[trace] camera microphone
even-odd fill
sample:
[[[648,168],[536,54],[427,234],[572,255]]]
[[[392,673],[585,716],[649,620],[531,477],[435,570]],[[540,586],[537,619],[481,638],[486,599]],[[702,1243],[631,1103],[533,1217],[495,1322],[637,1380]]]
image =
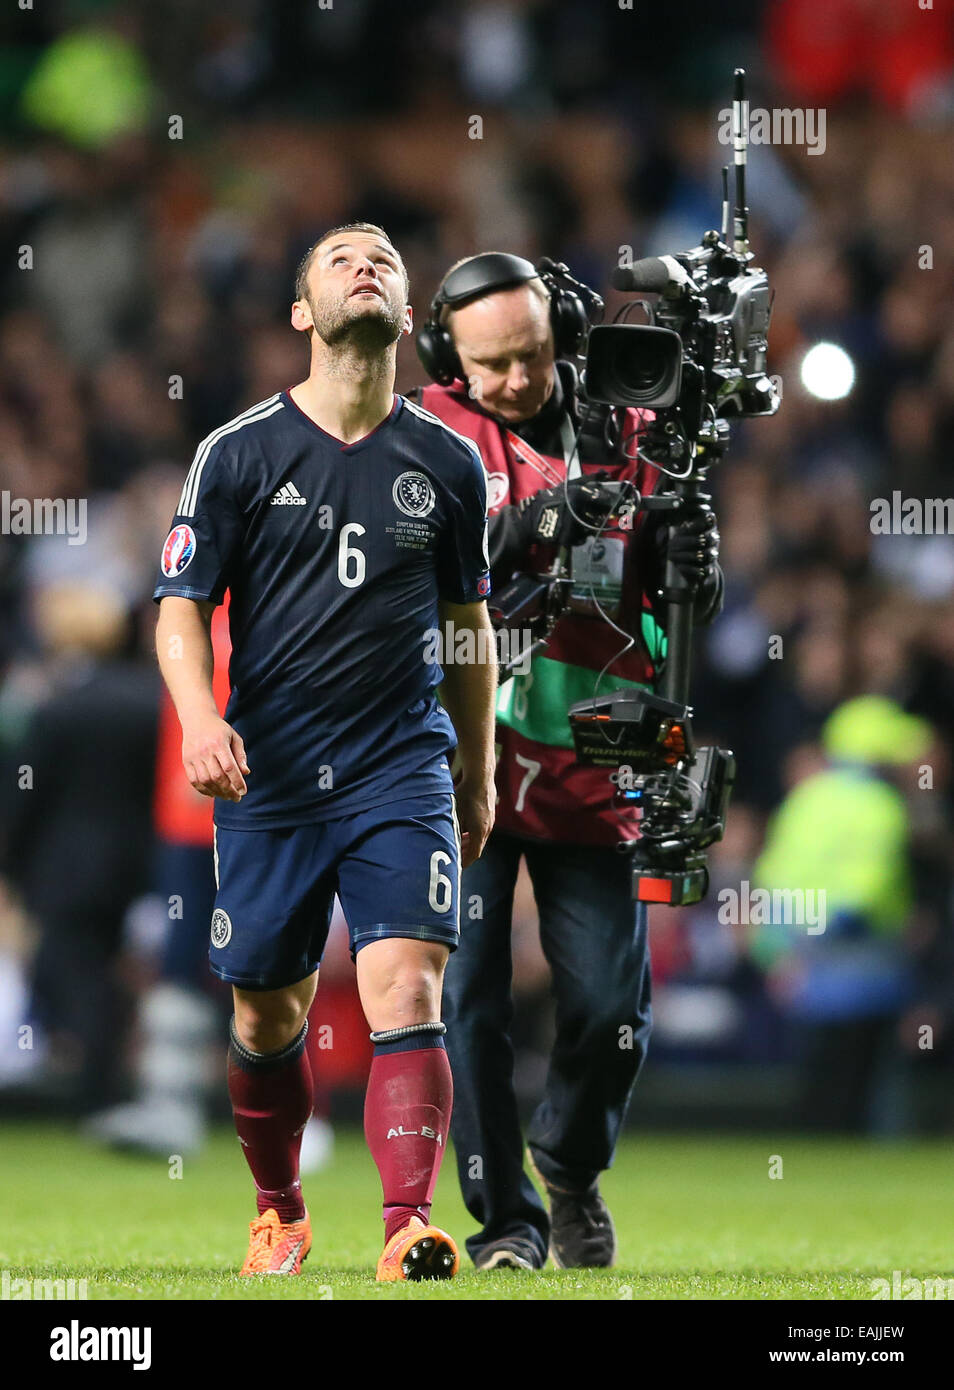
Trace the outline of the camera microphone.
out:
[[[622,292],[678,293],[687,288],[694,288],[692,280],[683,266],[672,256],[646,258],[635,262],[630,266],[618,267],[610,277],[613,288]]]

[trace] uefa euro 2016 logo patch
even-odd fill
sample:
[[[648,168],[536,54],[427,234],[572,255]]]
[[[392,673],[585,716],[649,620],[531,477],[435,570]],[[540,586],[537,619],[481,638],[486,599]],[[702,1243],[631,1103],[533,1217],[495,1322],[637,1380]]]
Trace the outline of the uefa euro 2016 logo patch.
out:
[[[429,479],[421,472],[409,471],[401,474],[395,481],[392,491],[393,500],[400,511],[409,517],[418,518],[428,516],[435,506],[435,493]]]
[[[180,523],[171,530],[164,544],[161,559],[161,568],[164,575],[169,578],[175,578],[185,570],[194,556],[196,549],[196,538],[193,530],[188,524]]]
[[[211,942],[214,947],[223,948],[228,944],[232,933],[232,925],[228,914],[222,909],[216,908],[213,913],[211,921]]]

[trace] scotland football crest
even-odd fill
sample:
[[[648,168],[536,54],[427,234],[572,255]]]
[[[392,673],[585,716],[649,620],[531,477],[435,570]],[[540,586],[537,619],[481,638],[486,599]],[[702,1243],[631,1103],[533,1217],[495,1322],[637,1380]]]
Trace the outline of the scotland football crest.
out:
[[[401,474],[395,481],[392,491],[393,500],[400,511],[409,517],[420,518],[429,515],[435,504],[435,494],[432,484],[425,474],[415,471],[408,471]]]
[[[232,924],[228,913],[220,908],[216,908],[213,913],[211,923],[211,941],[213,946],[220,949],[226,946],[231,938],[232,930]]]

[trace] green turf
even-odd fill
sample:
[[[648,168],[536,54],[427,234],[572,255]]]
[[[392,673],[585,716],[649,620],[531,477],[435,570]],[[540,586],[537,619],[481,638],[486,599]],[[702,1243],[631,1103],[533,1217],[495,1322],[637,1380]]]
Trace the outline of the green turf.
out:
[[[316,1237],[300,1279],[240,1279],[234,1274],[244,1255],[246,1227],[252,1213],[248,1175],[234,1136],[219,1131],[200,1156],[184,1159],[181,1179],[171,1179],[167,1162],[100,1152],[62,1127],[20,1124],[0,1129],[0,1183],[5,1194],[0,1222],[0,1269],[13,1278],[87,1278],[89,1298],[202,1299],[272,1298],[495,1299],[871,1299],[870,1280],[900,1272],[922,1278],[953,1277],[950,1146],[943,1142],[887,1146],[856,1142],[814,1142],[796,1138],[629,1137],[602,1186],[619,1229],[619,1262],[614,1270],[474,1273],[465,1257],[461,1275],[451,1282],[378,1286],[372,1276],[381,1234],[377,1177],[359,1134],[339,1132],[333,1165],[304,1183]],[[452,1162],[446,1163],[433,1216],[462,1242],[474,1228],[460,1201]],[[783,1178],[768,1178],[772,1154],[783,1158]]]

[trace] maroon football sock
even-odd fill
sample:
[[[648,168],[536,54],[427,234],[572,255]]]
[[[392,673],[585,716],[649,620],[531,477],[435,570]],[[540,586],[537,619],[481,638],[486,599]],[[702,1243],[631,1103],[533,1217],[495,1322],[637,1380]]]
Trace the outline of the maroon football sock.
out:
[[[307,1022],[296,1039],[278,1052],[258,1054],[245,1047],[236,1035],[233,1018],[228,1056],[228,1086],[236,1129],[255,1182],[259,1215],[272,1206],[283,1224],[301,1219],[305,1213],[299,1174],[299,1158],[302,1132],[313,1107],[313,1080],[305,1043]]]
[[[429,1222],[431,1202],[448,1137],[453,1094],[451,1073],[442,1035],[429,1025],[426,1031],[416,1031],[399,1038],[376,1043],[366,1094],[364,1118],[366,1139],[381,1178],[386,1242],[415,1215]]]

